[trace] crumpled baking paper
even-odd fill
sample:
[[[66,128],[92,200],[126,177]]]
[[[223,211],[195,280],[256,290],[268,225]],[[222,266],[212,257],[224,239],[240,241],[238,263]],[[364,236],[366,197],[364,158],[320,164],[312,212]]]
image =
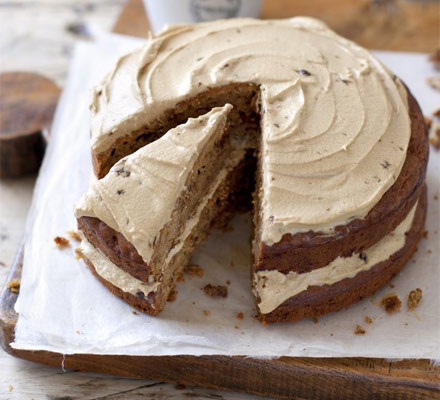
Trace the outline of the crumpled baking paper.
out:
[[[255,307],[251,293],[249,236],[251,228],[249,216],[239,214],[232,222],[233,230],[226,232],[214,231],[193,255],[193,261],[205,270],[202,278],[185,276],[185,281],[178,284],[177,300],[168,304],[157,318],[135,313],[129,305],[115,297],[95,279],[82,261],[75,258],[74,249],[78,244],[72,239],[70,248],[57,249],[53,238],[77,227],[73,212],[74,205],[88,187],[91,171],[89,144],[89,109],[90,89],[109,69],[118,56],[140,45],[140,40],[115,35],[105,34],[94,43],[80,43],[76,48],[66,86],[56,114],[49,146],[36,188],[33,203],[28,220],[23,272],[20,293],[16,306],[19,315],[13,347],[19,349],[55,351],[66,354],[80,353],[141,355],[245,355],[251,357],[278,357],[282,356],[418,358],[440,359],[440,296],[439,201],[434,199],[439,193],[440,154],[432,151],[427,178],[429,190],[428,238],[421,241],[416,256],[393,281],[375,295],[346,310],[320,318],[318,323],[308,320],[298,322],[263,326],[253,318]],[[425,83],[426,76],[435,74],[424,54],[377,52],[378,57],[406,82],[420,102],[426,114],[432,112],[439,98]],[[403,302],[401,311],[389,316],[380,306],[380,299],[388,293],[396,293]],[[202,289],[207,283],[224,285],[230,280],[227,299],[214,299],[205,295]],[[409,291],[416,288],[423,289],[423,301],[414,312],[407,310],[406,299]],[[354,335],[358,323],[367,331],[364,335]],[[364,321],[366,315],[374,321],[370,325]],[[243,320],[236,317],[237,313],[243,313]]]

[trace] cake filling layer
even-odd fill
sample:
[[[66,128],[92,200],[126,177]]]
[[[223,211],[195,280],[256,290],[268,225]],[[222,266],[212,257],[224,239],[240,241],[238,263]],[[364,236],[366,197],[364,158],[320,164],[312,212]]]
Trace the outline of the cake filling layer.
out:
[[[254,276],[254,291],[260,300],[258,305],[259,311],[263,314],[267,314],[274,310],[289,298],[298,294],[312,286],[331,285],[344,279],[353,277],[360,272],[368,270],[377,264],[384,261],[405,246],[406,234],[411,228],[418,203],[416,203],[403,221],[389,234],[374,245],[364,251],[360,254],[354,254],[350,257],[343,258],[339,257],[334,260],[326,266],[306,273],[299,274],[295,272],[290,272],[286,274],[281,273],[276,270],[258,271]]]
[[[160,283],[158,282],[147,283],[135,278],[131,275],[121,269],[107,258],[105,256],[101,251],[93,246],[87,239],[81,231],[79,231],[82,239],[80,250],[83,256],[87,258],[93,265],[96,271],[96,273],[109,282],[123,291],[135,295],[141,291],[146,296],[150,293],[156,291]]]
[[[261,156],[262,162],[261,240],[268,245],[279,242],[283,235],[311,230],[332,234],[335,225],[343,225],[355,218],[363,219],[397,179],[404,162],[411,132],[406,93],[401,82],[365,49],[341,37],[317,20],[299,17],[285,20],[271,20],[233,19],[188,26],[173,27],[150,39],[145,46],[121,58],[113,70],[96,90],[92,105],[92,150],[98,155],[109,149],[116,140],[146,127],[180,104],[212,89],[239,82],[249,82],[259,86],[261,101]]]
[[[156,291],[161,283],[153,281],[146,283],[132,276],[128,272],[124,271],[111,261],[98,249],[94,247],[80,230],[82,240],[80,249],[83,255],[91,261],[98,275],[118,288],[125,292],[136,295],[141,291],[145,297],[150,293]],[[220,185],[224,183],[230,171],[234,169],[245,157],[245,150],[242,149],[233,151],[225,167],[218,174],[210,192],[200,203],[195,214],[186,224],[183,232],[180,237],[176,240],[177,244],[170,250],[164,263],[161,267],[162,273],[170,276],[175,272],[168,267],[172,264],[173,259],[182,249],[186,240],[191,234],[198,223],[201,216],[209,201],[215,201],[215,194]],[[168,277],[164,277],[163,281],[169,281]]]

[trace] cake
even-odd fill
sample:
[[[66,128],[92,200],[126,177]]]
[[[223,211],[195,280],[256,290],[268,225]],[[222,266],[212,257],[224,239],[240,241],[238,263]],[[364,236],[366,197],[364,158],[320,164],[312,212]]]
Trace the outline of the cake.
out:
[[[168,132],[156,141],[117,162],[103,179],[94,181],[89,190],[82,198],[75,211],[82,241],[80,251],[93,273],[114,293],[136,307],[152,315],[157,314],[164,306],[190,258],[193,250],[206,236],[211,226],[221,224],[233,207],[238,181],[235,177],[240,176],[245,163],[247,152],[243,149],[231,149],[228,133],[228,115],[233,106],[228,104],[221,108],[215,108],[205,115],[192,119]]]
[[[92,271],[113,292],[135,306],[155,316],[162,308],[178,274],[189,260],[192,251],[216,222],[227,219],[233,210],[249,203],[251,187],[255,185],[253,197],[252,283],[258,316],[263,323],[300,320],[340,310],[375,292],[400,271],[415,250],[423,230],[426,211],[425,173],[428,156],[428,141],[423,116],[416,101],[403,83],[366,50],[333,32],[321,22],[311,18],[298,17],[284,20],[231,19],[200,24],[170,27],[138,49],[120,59],[94,92],[92,104],[91,150],[95,173],[98,179],[83,199],[75,214],[83,237],[83,254]],[[172,178],[177,189],[163,198],[162,191],[169,183],[157,179],[160,169],[146,154],[155,149],[160,153],[164,142],[180,132],[181,137],[192,137],[195,123],[205,139],[221,136],[221,149],[189,150],[195,156],[186,173]],[[123,178],[118,173],[126,163],[151,172],[157,181],[150,200],[135,203],[114,194]],[[106,279],[96,268],[98,262],[94,254],[136,280],[134,285],[147,284],[141,295],[134,290],[127,291],[118,279]],[[196,181],[211,183],[192,191],[185,179],[193,175],[205,155],[213,160]],[[181,229],[168,232],[167,241],[154,242],[158,231],[167,230],[174,218],[180,218]],[[104,190],[113,191],[111,198],[125,212],[113,211],[108,199],[97,196]],[[197,210],[177,202],[188,193],[189,204],[207,204]],[[152,213],[149,203],[157,196],[157,209]],[[131,215],[130,228],[124,227],[126,214]],[[164,156],[173,158],[176,154],[163,148]],[[212,128],[211,119],[226,120]],[[151,225],[151,230],[143,234],[142,224]],[[186,240],[181,240],[182,229],[189,233]],[[162,258],[151,257],[158,251]]]

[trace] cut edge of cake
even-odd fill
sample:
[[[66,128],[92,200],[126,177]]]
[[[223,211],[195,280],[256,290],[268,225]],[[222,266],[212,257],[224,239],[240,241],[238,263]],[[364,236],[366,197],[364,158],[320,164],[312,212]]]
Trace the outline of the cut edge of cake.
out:
[[[220,109],[215,109],[206,115],[170,131],[160,139],[116,163],[104,179],[94,182],[90,191],[85,194],[76,211],[80,233],[84,239],[81,251],[85,259],[94,266],[94,272],[104,280],[115,286],[116,281],[120,280],[123,292],[145,300],[143,310],[154,315],[163,308],[170,292],[175,285],[180,272],[187,263],[195,246],[206,236],[210,228],[227,210],[238,188],[237,178],[241,177],[239,171],[243,166],[247,153],[244,149],[233,149],[229,147],[227,116],[231,109],[230,104]],[[139,169],[144,172],[140,180],[148,181],[148,168],[152,158],[140,156],[147,154],[152,155],[148,147],[158,146],[163,142],[185,134],[194,134],[190,126],[208,126],[206,144],[197,150],[197,154],[192,154],[193,164],[183,166],[191,172],[173,174],[186,184],[179,184],[179,190],[171,190],[172,198],[163,203],[163,197],[159,197],[160,207],[165,208],[173,203],[173,210],[163,221],[162,226],[156,226],[156,220],[152,226],[156,231],[147,230],[143,225],[149,223],[149,213],[144,211],[155,199],[156,193],[144,189],[145,185],[120,184],[129,180],[135,181],[139,180]],[[87,228],[86,220],[92,218],[97,218],[106,224],[110,234],[121,233],[142,259],[147,273],[142,280],[132,274],[121,264],[117,265],[105,256],[105,247],[98,248],[90,242],[96,242],[96,232]],[[175,168],[176,154],[172,153],[159,155]],[[125,216],[129,219],[137,218],[134,227],[121,227],[120,222],[125,222]],[[159,176],[162,189],[174,184]],[[148,235],[133,240],[131,234],[137,235],[142,228]],[[126,202],[125,191],[134,190],[130,201]],[[201,181],[205,175],[206,186],[195,185]],[[182,219],[182,208],[186,208],[186,218]],[[191,202],[192,207],[186,207],[186,199]],[[137,217],[139,209],[146,215]],[[213,117],[216,121],[210,127],[209,123]],[[118,218],[114,218],[113,211],[119,213]],[[191,176],[197,177],[197,183],[192,180]],[[114,192],[108,197],[108,191]],[[138,290],[133,289],[139,284]],[[145,247],[151,246],[145,252]]]

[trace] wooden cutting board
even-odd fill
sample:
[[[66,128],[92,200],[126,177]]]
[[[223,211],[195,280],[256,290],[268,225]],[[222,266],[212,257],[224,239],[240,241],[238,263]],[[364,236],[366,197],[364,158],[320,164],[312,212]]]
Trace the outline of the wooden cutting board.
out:
[[[360,358],[299,358],[285,357],[275,360],[260,360],[241,357],[213,356],[103,356],[86,354],[68,355],[43,351],[27,351],[11,349],[10,344],[13,340],[17,315],[14,310],[17,294],[4,287],[0,295],[0,340],[4,350],[16,357],[49,365],[84,371],[92,371],[129,377],[144,378],[249,393],[283,399],[348,399],[352,400],[375,399],[431,399],[440,398],[440,368],[430,364],[429,360],[411,360],[391,362],[382,359]],[[330,10],[323,6],[324,0],[272,0],[264,2],[263,17],[276,18],[310,13],[323,19],[343,34],[343,28],[352,26],[355,37],[345,34],[367,47],[388,48],[389,41],[382,38],[380,42],[376,34],[366,34],[367,30],[358,30],[353,22],[347,23],[360,13],[365,5],[363,1],[335,0]],[[141,0],[129,0],[115,26],[116,32],[140,36],[147,36],[148,26]],[[432,31],[427,21],[425,28],[419,31],[417,40],[389,36],[390,41],[397,43],[393,50],[432,51],[437,44],[434,32],[438,25]],[[23,252],[21,247],[13,264],[7,282],[21,277]],[[411,22],[412,26],[422,26],[420,17]],[[420,6],[432,8],[432,4],[428,2]],[[347,12],[341,14],[336,4]],[[333,15],[335,25],[330,23]],[[430,17],[439,13],[431,12]],[[381,32],[375,28],[373,32]]]

